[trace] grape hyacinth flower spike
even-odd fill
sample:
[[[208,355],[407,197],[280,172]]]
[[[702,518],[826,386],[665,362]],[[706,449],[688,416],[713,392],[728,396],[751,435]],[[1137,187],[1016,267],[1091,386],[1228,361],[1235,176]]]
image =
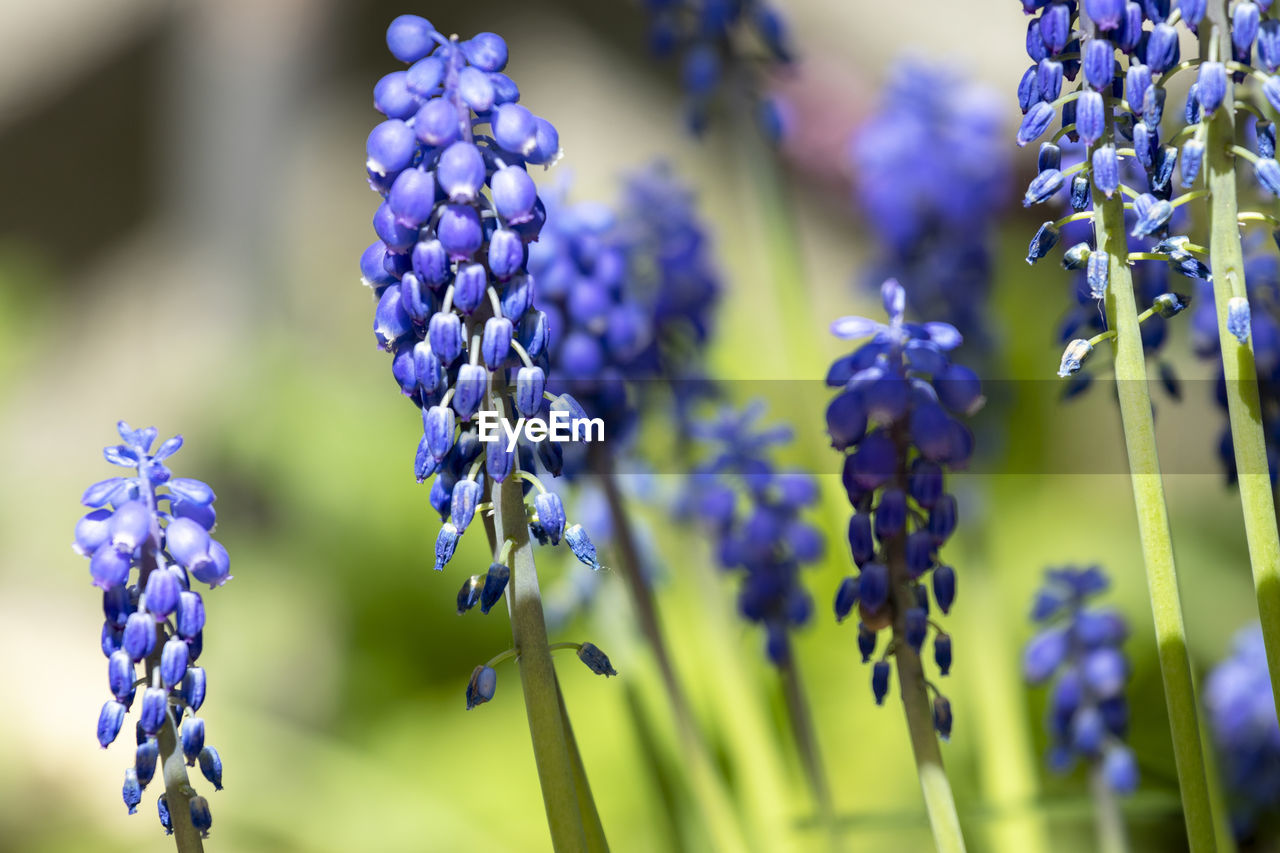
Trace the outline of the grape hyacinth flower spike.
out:
[[[844,455],[842,480],[854,512],[848,527],[848,544],[859,573],[843,580],[835,596],[836,618],[842,621],[858,610],[857,643],[864,663],[873,663],[881,630],[891,633],[872,667],[871,689],[878,705],[889,692],[890,657],[897,663],[898,682],[934,836],[939,849],[959,850],[964,844],[936,736],[950,739],[952,722],[951,704],[925,672],[921,657],[929,646],[940,677],[948,675],[952,664],[952,640],[936,619],[950,611],[956,597],[956,572],[938,553],[957,528],[957,500],[946,489],[945,472],[965,467],[973,452],[973,436],[961,421],[984,405],[980,380],[974,372],[950,359],[962,338],[953,326],[939,322],[916,324],[904,322],[906,294],[898,281],[888,280],[880,289],[889,324],[861,317],[841,317],[831,325],[835,336],[860,342],[852,353],[835,361],[826,382],[840,391],[827,408],[827,424],[833,447]]]
[[[1210,732],[1217,750],[1234,832],[1242,844],[1256,837],[1261,822],[1276,816],[1276,805],[1280,800],[1280,776],[1275,771],[1280,765],[1280,725],[1269,678],[1266,653],[1260,629],[1255,625],[1239,631],[1235,636],[1230,655],[1211,671],[1205,683],[1204,696]]]
[[[422,413],[423,435],[415,454],[414,471],[419,482],[431,481],[430,502],[443,521],[434,548],[434,569],[443,571],[478,516],[489,534],[493,565],[459,592],[458,609],[465,612],[477,600],[485,612],[505,594],[508,600],[535,757],[553,843],[557,849],[580,849],[604,838],[589,790],[574,781],[584,777],[554,674],[530,539],[549,544],[564,541],[578,559],[593,569],[601,568],[586,530],[564,517],[562,505],[535,474],[538,458],[549,473],[558,474],[558,451],[542,441],[535,452],[528,439],[509,441],[517,420],[550,399],[552,408],[579,414],[582,408],[571,396],[547,394],[549,319],[534,303],[535,285],[528,269],[528,245],[537,239],[547,214],[529,168],[553,164],[561,154],[555,126],[519,103],[521,93],[507,73],[508,45],[495,33],[481,33],[467,40],[442,35],[423,17],[402,14],[387,29],[387,46],[404,67],[383,77],[374,89],[374,105],[386,118],[368,135],[366,168],[371,188],[382,198],[372,221],[378,238],[361,257],[362,277],[377,299],[373,329],[378,346],[392,354],[392,374],[404,396]],[[497,674],[480,668],[466,691],[468,708],[493,697]],[[525,502],[529,484],[536,496]]]
[[[1130,795],[1138,786],[1139,776],[1136,759],[1125,741],[1130,717],[1125,690],[1131,668],[1122,648],[1129,631],[1126,621],[1116,610],[1087,606],[1090,600],[1108,589],[1109,581],[1098,567],[1048,569],[1045,583],[1035,596],[1030,617],[1039,629],[1024,651],[1024,676],[1031,685],[1052,684],[1046,720],[1051,742],[1048,757],[1049,768],[1058,774],[1068,772],[1079,758],[1090,764],[1100,847],[1105,850],[1127,849],[1122,818],[1112,794]]]
[[[222,763],[213,747],[205,744],[205,721],[197,715],[206,697],[205,669],[197,663],[203,647],[206,608],[196,583],[215,588],[231,580],[228,552],[211,534],[216,520],[213,490],[202,481],[174,476],[165,461],[182,447],[182,436],[171,437],[152,450],[158,433],[154,427],[135,430],[123,421],[117,425],[121,443],[104,449],[105,460],[131,472],[101,481],[87,488],[81,502],[91,510],[75,525],[74,551],[88,559],[91,583],[102,591],[104,617],[100,645],[107,662],[107,683],[112,697],[101,706],[96,737],[104,749],[119,737],[130,709],[137,710],[137,745],[133,765],[126,770],[123,797],[130,814],[135,812],[145,788],[160,774],[160,817],[165,833],[174,835],[178,851],[199,851],[212,823],[206,799],[196,796],[185,768],[199,762],[202,773],[216,790],[222,787]]]
[[[1238,211],[1236,163],[1255,161],[1255,176],[1267,188],[1275,177],[1273,137],[1258,132],[1259,153],[1235,145],[1236,91],[1241,80],[1270,76],[1250,66],[1257,33],[1257,4],[1242,0],[1228,17],[1226,2],[1167,3],[1049,2],[1023,3],[1029,15],[1026,46],[1031,63],[1018,88],[1024,118],[1016,138],[1020,146],[1041,139],[1057,122],[1059,130],[1041,146],[1039,173],[1028,189],[1025,204],[1045,203],[1067,188],[1073,213],[1046,223],[1051,230],[1089,226],[1083,239],[1067,239],[1064,266],[1085,270],[1087,298],[1102,309],[1106,329],[1095,337],[1072,340],[1058,372],[1070,377],[1099,342],[1114,340],[1114,371],[1156,632],[1187,834],[1192,850],[1213,850],[1216,842],[1202,744],[1145,363],[1147,330],[1162,331],[1160,318],[1144,329],[1144,320],[1176,314],[1189,300],[1174,293],[1140,294],[1130,265],[1152,263],[1179,275],[1212,282],[1237,459],[1248,480],[1240,479],[1246,526],[1265,633],[1272,637],[1276,665],[1280,667],[1280,597],[1262,591],[1280,586],[1280,551],[1260,420],[1248,414],[1259,409],[1251,345],[1232,333],[1231,300],[1245,295],[1239,226],[1257,218]],[[1208,198],[1210,245],[1195,245],[1185,234],[1184,206]],[[1195,73],[1184,109],[1166,111],[1167,90],[1175,75]],[[1180,28],[1197,34],[1203,58],[1181,58]],[[1077,162],[1067,167],[1061,161],[1062,142],[1083,147]],[[1030,260],[1048,252],[1042,241],[1034,240]],[[1180,122],[1181,128],[1164,137],[1165,126]],[[1265,38],[1259,57],[1265,65],[1268,52]]]
[[[731,98],[745,96],[751,99],[760,131],[774,142],[784,137],[788,129],[788,106],[767,93],[769,78],[790,67],[793,59],[786,23],[776,9],[761,0],[740,0],[708,3],[695,0],[644,0],[645,11],[649,14],[649,48],[659,58],[679,54],[681,84],[686,97],[686,117],[689,129],[699,136],[707,129],[714,101],[722,93]]]

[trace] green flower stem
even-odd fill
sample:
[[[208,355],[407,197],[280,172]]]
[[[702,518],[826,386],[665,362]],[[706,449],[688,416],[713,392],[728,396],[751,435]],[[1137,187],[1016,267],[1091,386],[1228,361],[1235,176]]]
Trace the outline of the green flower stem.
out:
[[[1252,338],[1241,345],[1227,329],[1227,306],[1232,297],[1247,297],[1242,246],[1237,225],[1238,208],[1235,163],[1231,151],[1235,142],[1233,84],[1229,79],[1226,100],[1209,124],[1206,144],[1207,176],[1210,195],[1210,259],[1230,425],[1248,548],[1273,691],[1280,706],[1280,545],[1260,405]],[[1223,40],[1218,49],[1227,52],[1226,3],[1210,4],[1214,28],[1203,27],[1202,50],[1209,51],[1214,35]]]
[[[190,801],[196,794],[189,781],[183,753],[178,746],[178,732],[171,715],[166,712],[164,723],[157,734],[160,768],[164,783],[175,845],[179,853],[203,853],[202,837],[192,823],[190,815]],[[155,648],[145,661],[145,682],[149,685],[157,680],[166,635],[162,625],[157,624]],[[138,588],[145,589],[148,577],[157,567],[158,540],[153,537],[148,547],[143,547]],[[154,510],[154,499],[150,503]]]
[[[601,819],[595,804],[589,781],[564,700],[563,693],[556,678],[556,690],[562,726],[565,736],[573,771],[580,812],[588,850],[592,853],[607,853],[609,847]]]
[[[1172,732],[1173,746],[1190,846],[1193,851],[1215,850],[1214,830],[1197,717],[1197,707],[1177,581],[1170,529],[1156,444],[1154,422],[1138,316],[1131,275],[1126,259],[1128,248],[1120,198],[1108,198],[1095,188],[1093,192],[1096,244],[1109,254],[1109,287],[1106,301],[1107,313],[1116,331],[1114,370],[1158,646],[1158,652]],[[1113,129],[1109,119],[1101,145],[1113,141]]]
[[[1094,811],[1099,853],[1128,853],[1129,845],[1124,820],[1115,794],[1107,783],[1102,766],[1094,766],[1090,771],[1090,781],[1091,791],[1094,802]]]
[[[733,807],[715,768],[711,753],[704,740],[685,690],[676,674],[673,658],[662,633],[652,588],[644,576],[634,532],[617,479],[612,457],[599,445],[593,445],[590,462],[599,475],[613,525],[621,571],[629,599],[641,630],[655,658],[688,765],[689,777],[716,849],[728,851],[742,850],[748,847]]]
[[[529,534],[521,479],[514,470],[495,490],[493,516],[494,534],[491,543],[510,541],[509,567],[511,574],[507,592],[514,646],[519,656],[519,666],[533,750],[553,846],[557,853],[567,853],[588,850],[578,786],[562,714],[560,696],[548,641],[535,564]],[[495,377],[489,397],[490,409],[503,412],[500,399],[506,385]]]
[[[949,781],[946,775],[933,721],[932,707],[920,657],[906,640],[906,612],[917,604],[912,581],[906,565],[904,536],[889,537],[885,545],[886,559],[890,574],[890,603],[893,614],[893,646],[899,685],[913,752],[935,845],[939,853],[964,853],[966,847]],[[899,461],[908,459],[909,443],[902,425],[894,429]],[[905,468],[898,475],[899,486],[905,490],[907,486]]]
[[[819,816],[829,835],[831,850],[839,850],[843,848],[836,819],[834,804],[830,788],[822,762],[811,711],[795,660],[793,656],[779,668],[792,736],[799,754],[809,788],[817,807]]]

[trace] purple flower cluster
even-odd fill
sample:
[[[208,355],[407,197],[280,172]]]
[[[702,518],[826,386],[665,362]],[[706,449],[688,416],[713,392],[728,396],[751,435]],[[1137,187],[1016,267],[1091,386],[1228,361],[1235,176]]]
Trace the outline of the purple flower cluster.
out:
[[[763,405],[756,403],[740,411],[725,409],[716,417],[694,425],[694,438],[709,454],[694,467],[683,502],[686,508],[712,531],[721,567],[742,571],[738,610],[744,618],[766,628],[765,653],[774,664],[784,666],[790,659],[790,632],[810,621],[813,600],[799,579],[802,568],[821,559],[825,545],[820,531],[802,518],[802,511],[818,502],[818,487],[812,476],[800,471],[777,471],[770,457],[773,448],[792,439],[788,427],[757,428]]]
[[[1139,776],[1134,754],[1124,742],[1130,714],[1124,692],[1130,669],[1122,648],[1129,629],[1122,615],[1111,609],[1086,606],[1089,599],[1105,591],[1110,583],[1098,567],[1067,567],[1046,571],[1046,582],[1034,599],[1031,618],[1042,630],[1028,643],[1024,655],[1024,676],[1030,684],[1038,685],[1053,681],[1046,724],[1052,741],[1048,759],[1052,770],[1065,774],[1079,757],[1100,765],[1110,787],[1120,793],[1131,793],[1138,786]]]
[[[626,439],[636,422],[639,408],[659,386],[668,384],[680,413],[702,388],[702,357],[719,291],[719,277],[709,259],[705,233],[693,207],[690,194],[664,164],[654,164],[627,177],[622,202],[614,207],[588,202],[549,205],[548,223],[529,251],[529,272],[539,282],[535,305],[548,316],[549,391],[570,393],[590,416],[603,418],[610,440]]]
[[[1262,818],[1275,818],[1280,797],[1280,731],[1267,666],[1261,629],[1256,625],[1239,632],[1235,638],[1231,654],[1212,671],[1205,683],[1204,694],[1213,738],[1218,751],[1223,781],[1228,791],[1236,833],[1242,837],[1251,836]]]
[[[175,477],[164,462],[182,447],[182,436],[172,437],[150,452],[158,434],[154,427],[135,430],[122,421],[117,425],[122,444],[104,448],[105,460],[134,473],[97,482],[86,490],[81,502],[91,510],[76,523],[74,550],[88,559],[92,584],[102,590],[104,617],[100,646],[107,659],[108,687],[113,697],[101,707],[96,737],[104,749],[119,736],[127,711],[139,700],[135,764],[126,770],[122,796],[132,815],[163,758],[157,737],[165,726],[173,729],[189,765],[197,764],[216,789],[221,789],[222,765],[216,749],[205,745],[205,721],[196,715],[205,700],[206,671],[196,664],[202,650],[206,608],[193,580],[215,588],[230,580],[228,551],[210,535],[216,520],[213,489],[199,480]],[[211,822],[207,801],[198,795],[190,801],[190,817],[196,829],[206,834]],[[172,831],[165,795],[161,794],[158,807],[165,830]],[[138,678],[137,665],[144,664],[144,677]]]
[[[442,571],[483,501],[484,479],[493,484],[534,469],[534,451],[526,441],[511,449],[505,439],[481,442],[476,415],[494,411],[501,419],[535,415],[544,409],[549,318],[534,305],[535,283],[528,271],[528,246],[542,230],[546,212],[527,167],[552,163],[559,155],[558,133],[551,124],[519,104],[519,89],[505,73],[508,46],[500,36],[485,32],[463,41],[441,35],[421,16],[396,17],[387,30],[388,49],[408,68],[385,75],[374,88],[374,106],[387,117],[369,134],[367,168],[370,186],[384,198],[373,219],[377,239],[360,259],[364,280],[378,298],[373,329],[379,346],[393,354],[392,372],[404,395],[422,412],[424,431],[414,460],[418,482],[433,478],[430,501],[445,521],[435,545],[435,568]],[[538,494],[539,532],[553,544],[564,534],[583,561],[598,568],[581,527],[565,528],[562,506],[554,493]],[[552,407],[582,418],[581,407],[567,394],[553,399]],[[552,442],[538,443],[548,469],[557,470]]]
[[[930,601],[923,579],[931,576],[934,602],[942,613],[949,613],[956,594],[956,571],[939,560],[939,551],[957,528],[957,500],[946,491],[945,472],[964,467],[973,453],[973,436],[959,419],[977,412],[984,400],[976,373],[951,361],[949,354],[963,341],[954,326],[943,322],[904,323],[906,294],[899,283],[891,279],[882,285],[883,304],[891,322],[885,324],[863,317],[843,317],[831,324],[834,335],[863,342],[850,354],[832,363],[826,383],[840,390],[827,409],[827,424],[833,447],[844,454],[843,483],[854,512],[848,527],[848,542],[860,574],[844,579],[834,599],[837,619],[843,621],[857,606],[860,619],[858,643],[864,662],[872,661],[879,630],[892,627],[894,639],[874,667],[872,685],[877,702],[882,702],[888,690],[888,656],[904,646],[920,654],[932,628],[934,659],[942,676],[948,674],[952,659],[951,637],[930,619]],[[935,722],[943,737],[950,735],[951,707],[935,687]]]
[[[686,97],[686,114],[689,127],[696,134],[701,134],[708,125],[713,101],[722,89],[741,88],[756,101],[757,120],[766,136],[774,140],[782,139],[787,129],[786,106],[777,100],[763,95],[764,74],[789,66],[793,60],[785,24],[778,12],[760,0],[642,0],[650,19],[649,42],[652,52],[660,58],[679,53],[681,57],[681,81]]]
[[[869,280],[877,284],[892,276],[905,284],[913,314],[941,319],[957,327],[970,344],[982,343],[991,275],[991,245],[995,221],[1005,205],[1010,177],[1008,162],[1003,156],[1006,110],[997,95],[983,86],[964,81],[953,69],[904,61],[894,69],[875,113],[855,132],[848,150],[855,177],[854,198],[866,221],[877,234],[881,252]]]

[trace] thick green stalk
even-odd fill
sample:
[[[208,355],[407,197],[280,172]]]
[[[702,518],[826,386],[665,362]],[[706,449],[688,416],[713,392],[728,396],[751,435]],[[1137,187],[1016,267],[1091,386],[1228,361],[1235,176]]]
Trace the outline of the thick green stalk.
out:
[[[890,574],[890,604],[893,614],[893,656],[896,662],[899,686],[914,756],[935,845],[939,853],[964,853],[966,847],[949,781],[946,775],[933,721],[932,707],[920,657],[906,640],[906,612],[917,605],[913,582],[906,565],[904,536],[889,537],[885,545],[885,555]],[[901,426],[894,430],[899,460],[908,459],[909,444]],[[905,472],[898,475],[900,487],[906,489]]]
[[[557,853],[588,850],[571,754],[562,720],[559,693],[548,641],[523,496],[523,481],[514,470],[496,489],[494,504],[494,523],[498,542],[512,542],[509,563],[511,574],[507,594],[515,649],[519,656],[519,665],[533,749],[553,846]]]
[[[793,656],[780,667],[780,671],[788,718],[794,740],[810,790],[825,828],[829,835],[831,850],[843,849],[836,818],[833,799],[821,758],[821,754],[807,697]]]
[[[607,853],[609,848],[603,825],[595,804],[589,781],[564,700],[563,693],[557,679],[556,691],[560,712],[562,727],[564,731],[573,771],[578,802],[588,849],[592,853]]]
[[[591,455],[592,463],[598,473],[610,512],[622,575],[634,613],[657,663],[688,765],[690,782],[717,850],[747,850],[748,844],[695,718],[686,692],[676,674],[672,655],[662,633],[652,588],[644,576],[634,531],[618,483],[612,457],[597,444]]]
[[[1175,568],[1169,522],[1158,458],[1153,415],[1133,285],[1127,258],[1128,248],[1120,194],[1109,199],[1095,187],[1093,193],[1095,234],[1098,248],[1110,254],[1107,312],[1116,332],[1114,370],[1157,639],[1159,659],[1172,732],[1173,746],[1189,841],[1193,851],[1215,850],[1214,830],[1197,717],[1197,707]],[[1112,142],[1113,131],[1109,120],[1102,145]]]
[[[1248,547],[1273,692],[1280,707],[1280,543],[1260,405],[1252,338],[1241,344],[1227,329],[1228,301],[1233,297],[1247,297],[1243,255],[1238,223],[1237,183],[1234,157],[1230,149],[1235,144],[1234,109],[1234,85],[1229,77],[1227,95],[1222,107],[1208,124],[1206,159],[1210,220],[1210,261],[1232,441]],[[1203,28],[1202,38],[1205,51],[1214,35],[1218,35],[1220,55],[1230,55],[1225,3],[1215,3],[1210,15],[1216,26]]]
[[[1128,853],[1129,847],[1124,820],[1115,794],[1107,783],[1103,769],[1099,765],[1090,770],[1090,781],[1091,791],[1094,802],[1094,814],[1100,853]]]

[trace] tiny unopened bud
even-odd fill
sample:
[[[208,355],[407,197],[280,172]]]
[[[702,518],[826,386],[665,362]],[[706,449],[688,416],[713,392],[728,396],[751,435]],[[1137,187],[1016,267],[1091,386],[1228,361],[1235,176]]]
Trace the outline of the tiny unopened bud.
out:
[[[1086,339],[1075,339],[1069,343],[1063,354],[1058,373],[1059,377],[1067,377],[1078,373],[1084,361],[1092,353],[1094,346]]]
[[[578,650],[578,656],[591,671],[597,674],[607,676],[613,676],[617,674],[608,657],[597,647],[593,643],[585,642]]]
[[[470,710],[480,704],[486,703],[492,699],[496,690],[496,672],[493,668],[486,666],[477,666],[473,672],[466,690],[466,709]]]

